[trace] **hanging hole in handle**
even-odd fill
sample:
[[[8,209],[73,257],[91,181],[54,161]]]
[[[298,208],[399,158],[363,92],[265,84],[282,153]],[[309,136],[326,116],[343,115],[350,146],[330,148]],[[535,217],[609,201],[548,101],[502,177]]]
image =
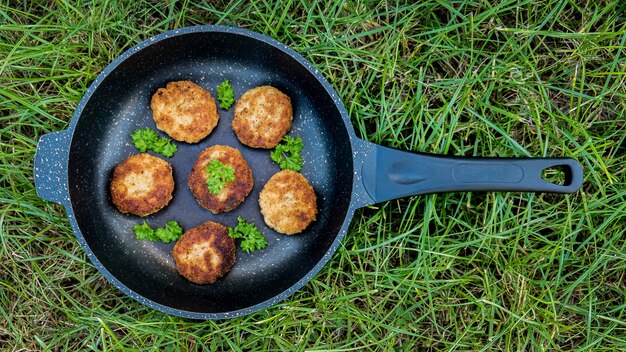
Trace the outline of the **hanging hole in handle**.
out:
[[[546,181],[556,185],[563,186],[570,186],[572,183],[572,175],[571,170],[568,165],[553,165],[555,166],[548,167],[542,170],[541,178]]]

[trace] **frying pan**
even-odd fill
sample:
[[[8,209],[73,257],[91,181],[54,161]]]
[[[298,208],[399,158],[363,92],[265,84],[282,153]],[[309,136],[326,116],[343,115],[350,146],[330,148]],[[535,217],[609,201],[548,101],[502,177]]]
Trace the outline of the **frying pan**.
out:
[[[440,192],[467,191],[522,191],[572,193],[582,185],[582,167],[572,158],[472,158],[450,157],[401,151],[373,144],[356,137],[346,111],[338,95],[317,69],[296,52],[275,40],[247,30],[221,26],[197,26],[171,31],[142,42],[124,53],[105,68],[88,89],[79,104],[67,130],[43,135],[39,141],[35,158],[34,175],[37,192],[40,198],[63,204],[78,241],[91,261],[104,277],[127,295],[148,306],[166,313],[196,319],[222,319],[248,314],[280,302],[312,279],[332,256],[346,232],[356,208],[404,196]],[[219,111],[220,122],[212,134],[197,144],[176,143],[180,150],[170,159],[176,184],[172,202],[164,209],[145,218],[152,227],[161,227],[169,220],[177,220],[185,230],[210,220],[235,227],[239,215],[256,224],[269,240],[267,248],[248,254],[238,249],[237,262],[230,273],[213,285],[196,285],[179,276],[171,255],[173,244],[155,243],[134,239],[133,227],[145,219],[119,213],[112,204],[108,190],[113,167],[136,152],[129,134],[137,128],[155,127],[149,104],[152,94],[169,81],[190,80],[207,89],[216,98],[216,87],[225,79],[230,80],[237,98],[250,88],[261,85],[273,85],[291,97],[294,110],[294,120],[290,135],[300,135],[304,142],[302,174],[306,176],[318,194],[318,219],[300,235],[282,236],[265,225],[259,211],[258,196],[264,184],[280,168],[270,160],[269,151],[247,148],[239,142],[231,129],[234,108]],[[187,176],[200,151],[216,143],[237,147],[251,166],[255,181],[253,190],[242,205],[228,213],[215,215],[201,208],[187,187]],[[542,170],[554,167],[564,170],[566,183],[559,185],[542,180]]]

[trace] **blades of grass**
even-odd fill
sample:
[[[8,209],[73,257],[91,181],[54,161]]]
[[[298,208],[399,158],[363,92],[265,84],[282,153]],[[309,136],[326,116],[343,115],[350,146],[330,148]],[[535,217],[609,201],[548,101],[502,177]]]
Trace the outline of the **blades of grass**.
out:
[[[500,127],[490,121],[482,115],[470,109],[467,109],[471,114],[481,120],[487,125],[494,130],[498,132],[499,135],[505,139],[520,152],[525,156],[531,157],[531,155],[524,147],[510,137],[511,136]],[[515,117],[506,111],[495,107],[494,106],[490,106],[491,109],[509,116],[515,119]]]
[[[127,2],[94,1],[84,5],[60,1],[52,6],[35,2],[15,2],[0,5],[0,93],[5,99],[0,100],[0,277],[0,342],[16,349],[38,350],[48,346],[64,350],[140,350],[145,347],[175,350],[213,349],[266,350],[478,350],[486,346],[501,350],[618,349],[624,345],[624,232],[624,114],[626,107],[622,61],[626,27],[619,2],[578,4],[566,1],[515,2],[424,1],[416,3],[328,1],[278,3],[268,0],[247,5],[242,2]],[[447,151],[459,155],[520,155],[573,156],[585,165],[584,191],[573,195],[484,194],[480,193],[411,197],[358,210],[346,238],[327,266],[307,285],[284,302],[255,314],[227,321],[199,322],[165,316],[129,299],[105,281],[88,262],[77,243],[61,207],[37,199],[32,183],[32,160],[39,135],[65,127],[90,81],[125,49],[165,28],[220,23],[252,29],[277,38],[306,56],[333,85],[344,102],[359,137],[404,149],[429,152]]]

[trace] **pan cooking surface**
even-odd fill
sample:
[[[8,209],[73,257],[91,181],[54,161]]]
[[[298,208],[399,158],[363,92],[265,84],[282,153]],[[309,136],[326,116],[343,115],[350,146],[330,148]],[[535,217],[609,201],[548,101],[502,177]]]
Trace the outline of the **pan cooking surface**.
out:
[[[165,307],[183,311],[214,314],[236,311],[260,304],[284,292],[306,276],[322,259],[336,238],[348,213],[353,177],[352,152],[348,132],[338,107],[318,79],[295,58],[273,44],[240,33],[210,32],[183,33],[158,40],[134,52],[109,73],[91,93],[78,121],[70,149],[68,174],[71,200],[77,223],[91,251],[108,272],[134,293]],[[270,158],[270,151],[248,148],[238,141],[231,128],[234,105],[227,111],[219,109],[220,122],[210,136],[196,144],[176,143],[179,149],[175,156],[168,160],[173,164],[176,185],[172,201],[167,208],[145,218],[120,213],[112,206],[108,189],[114,167],[130,155],[139,153],[132,144],[130,135],[135,129],[149,127],[156,129],[149,104],[152,94],[169,81],[190,80],[208,90],[217,102],[217,87],[225,78],[231,81],[237,99],[248,89],[261,85],[273,85],[291,97],[294,110],[294,120],[289,135],[302,137],[304,143],[302,172],[312,184],[318,196],[318,219],[302,234],[291,236],[280,235],[266,226],[259,211],[258,196],[265,182],[280,169]],[[171,253],[173,243],[167,244],[135,240],[132,227],[145,220],[153,227],[160,227],[170,220],[177,220],[186,230],[209,220],[235,227],[239,215],[257,225],[268,240],[266,249],[247,254],[238,248],[237,261],[231,272],[215,284],[203,286],[191,283],[178,274]],[[253,190],[242,205],[230,212],[216,215],[200,207],[187,186],[188,174],[200,151],[215,144],[229,145],[240,150],[252,169],[255,181]]]

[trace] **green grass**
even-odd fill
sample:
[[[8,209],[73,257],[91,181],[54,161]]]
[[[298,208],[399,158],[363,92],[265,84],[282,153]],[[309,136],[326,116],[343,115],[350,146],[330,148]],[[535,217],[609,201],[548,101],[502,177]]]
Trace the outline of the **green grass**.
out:
[[[531,350],[625,350],[626,342],[626,6],[623,1],[451,1],[391,2],[362,1],[208,2],[180,1],[171,6],[159,1],[81,1],[0,1],[0,348],[4,350],[203,350]],[[286,301],[255,314],[233,320],[197,322],[166,315],[138,304],[105,281],[89,262],[74,237],[62,207],[38,199],[33,186],[33,159],[37,140],[43,134],[65,128],[86,88],[110,61],[141,40],[170,29],[199,24],[227,24],[258,31],[286,43],[314,63],[339,92],[360,138],[406,150],[470,156],[566,156],[578,159],[586,169],[582,191],[571,195],[516,193],[457,193],[410,197],[359,210],[342,245],[319,275]]]

